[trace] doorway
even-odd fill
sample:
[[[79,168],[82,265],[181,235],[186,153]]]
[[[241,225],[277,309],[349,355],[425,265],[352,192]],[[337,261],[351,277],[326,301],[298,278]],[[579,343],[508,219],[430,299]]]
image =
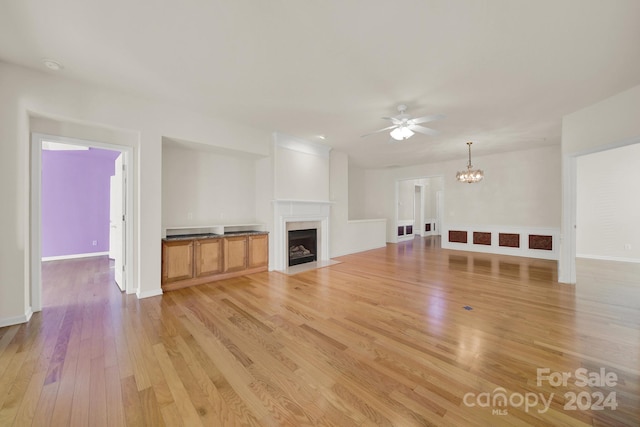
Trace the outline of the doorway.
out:
[[[640,157],[640,143],[581,156],[577,160],[577,182],[576,257],[623,262],[640,263],[640,225],[637,220],[640,216],[640,197],[629,196],[637,192],[637,182],[636,177],[637,161]]]
[[[401,179],[396,181],[396,195],[395,228],[397,232],[391,241],[396,242],[411,240],[416,236],[423,237],[439,234],[442,212],[442,197],[444,189],[444,180],[441,176]]]
[[[37,133],[33,133],[31,140],[31,284],[30,292],[31,296],[31,304],[33,312],[42,310],[42,235],[43,231],[42,222],[43,191],[42,178],[42,150],[43,142],[55,144],[63,144],[80,147],[116,151],[120,153],[117,161],[115,186],[120,186],[119,197],[121,210],[115,233],[119,233],[121,243],[114,248],[116,252],[112,253],[115,257],[115,274],[119,288],[128,293],[136,292],[133,286],[132,270],[129,266],[133,266],[132,235],[131,229],[128,225],[133,204],[131,171],[128,165],[131,161],[132,151],[131,147],[80,139]],[[107,215],[111,214],[110,210]]]
[[[414,219],[413,230],[413,234],[421,237],[425,235],[425,212],[425,186],[420,184],[414,184]]]
[[[576,284],[577,279],[576,270],[577,246],[577,213],[578,205],[577,201],[578,185],[578,159],[582,156],[595,153],[628,146],[640,143],[640,138],[637,137],[632,139],[621,141],[617,143],[597,147],[577,153],[563,154],[562,177],[562,185],[563,189],[562,200],[562,239],[560,249],[560,256],[558,264],[558,282],[563,283]]]

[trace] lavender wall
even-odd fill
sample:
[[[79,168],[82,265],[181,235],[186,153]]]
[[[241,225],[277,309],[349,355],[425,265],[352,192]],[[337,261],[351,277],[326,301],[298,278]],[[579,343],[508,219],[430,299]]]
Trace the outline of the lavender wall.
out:
[[[109,248],[109,232],[110,178],[114,173],[115,160],[120,152],[92,148],[84,151],[42,151],[42,257],[52,257],[100,252],[107,252]],[[92,241],[97,241],[97,245],[93,246]]]

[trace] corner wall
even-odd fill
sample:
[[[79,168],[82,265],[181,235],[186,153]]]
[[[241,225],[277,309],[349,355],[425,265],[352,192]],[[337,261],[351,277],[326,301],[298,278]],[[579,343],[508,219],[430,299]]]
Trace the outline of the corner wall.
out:
[[[264,155],[269,153],[270,134],[238,124],[195,113],[164,102],[159,102],[47,73],[43,73],[0,62],[0,197],[3,203],[0,207],[0,221],[4,224],[6,233],[0,246],[0,308],[0,326],[28,321],[31,314],[30,281],[30,165],[29,116],[53,118],[61,122],[75,123],[98,128],[125,130],[138,136],[137,142],[126,142],[133,150],[134,184],[134,208],[136,215],[133,220],[134,248],[134,276],[138,297],[161,295],[161,220],[162,136],[179,138],[190,141],[211,141],[217,145]]]
[[[576,255],[577,188],[577,156],[634,144],[640,141],[640,84],[595,104],[563,117],[562,132],[562,214],[561,239],[563,243],[560,250],[559,275],[559,281],[563,283],[576,283],[575,259]]]
[[[385,236],[386,219],[378,219],[349,220],[349,170],[347,154],[333,150],[331,151],[330,188],[332,205],[331,206],[331,245],[330,252],[332,257],[336,257],[386,246]]]

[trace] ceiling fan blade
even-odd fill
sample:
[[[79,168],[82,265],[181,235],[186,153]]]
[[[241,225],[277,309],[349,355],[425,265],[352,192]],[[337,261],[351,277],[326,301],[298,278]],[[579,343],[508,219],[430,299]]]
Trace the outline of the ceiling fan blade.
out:
[[[393,129],[397,127],[397,125],[393,125],[367,134],[361,135],[361,137],[364,137],[382,132],[388,130]]]
[[[435,115],[431,115],[417,118],[415,118],[408,121],[412,124],[416,124],[429,122],[442,119],[445,118],[445,115],[439,114],[433,114]]]
[[[396,125],[398,125],[402,123],[402,120],[395,117],[382,117],[382,119],[389,120]]]
[[[426,135],[433,136],[439,135],[440,132],[429,128],[417,125],[410,125],[408,126],[411,131],[418,132]]]

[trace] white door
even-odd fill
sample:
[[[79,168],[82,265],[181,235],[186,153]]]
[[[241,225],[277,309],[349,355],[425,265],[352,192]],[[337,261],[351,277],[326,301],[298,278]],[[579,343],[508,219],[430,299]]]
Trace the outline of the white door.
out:
[[[123,247],[125,228],[125,192],[122,154],[120,154],[115,162],[115,175],[111,177],[110,200],[110,236],[109,257],[115,261],[115,280],[120,289],[124,291],[125,287],[123,271],[124,269],[124,245]]]

